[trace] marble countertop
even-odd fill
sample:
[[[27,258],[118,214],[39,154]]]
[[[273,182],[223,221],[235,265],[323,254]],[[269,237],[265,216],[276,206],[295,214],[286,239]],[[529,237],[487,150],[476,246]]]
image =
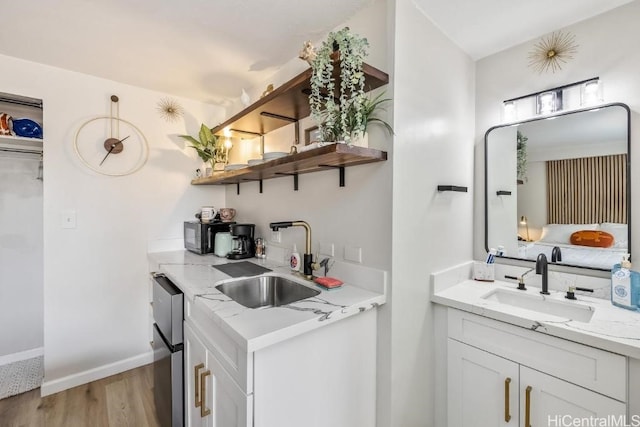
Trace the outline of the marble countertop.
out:
[[[516,289],[517,284],[498,281],[492,282],[481,282],[473,280],[463,280],[458,283],[438,290],[432,295],[432,301],[436,303],[512,324],[550,335],[635,358],[640,359],[640,312],[631,311],[613,306],[609,300],[577,295],[578,301],[566,300],[566,292],[550,291],[551,295],[543,296],[539,294],[540,288],[528,286],[527,291],[520,291]],[[526,294],[533,298],[551,300],[553,304],[569,304],[580,305],[594,313],[588,322],[574,320],[506,304],[485,298],[497,290],[504,293],[510,292]]]
[[[193,304],[205,308],[208,317],[220,327],[245,351],[252,352],[345,318],[376,307],[387,302],[384,291],[386,284],[375,286],[356,284],[358,275],[350,271],[338,276],[339,270],[331,275],[342,280],[346,283],[338,289],[326,290],[292,272],[282,264],[274,261],[254,258],[242,260],[251,262],[273,270],[271,273],[286,275],[295,280],[322,292],[317,296],[282,306],[257,309],[251,309],[241,305],[219,291],[214,287],[220,282],[232,278],[212,266],[234,261],[212,255],[198,255],[187,251],[154,252],[148,255],[151,270],[163,273],[179,287]],[[374,269],[374,274],[363,274],[364,280],[378,280]],[[380,271],[382,280],[386,282],[386,272]],[[356,268],[371,270],[360,266]]]

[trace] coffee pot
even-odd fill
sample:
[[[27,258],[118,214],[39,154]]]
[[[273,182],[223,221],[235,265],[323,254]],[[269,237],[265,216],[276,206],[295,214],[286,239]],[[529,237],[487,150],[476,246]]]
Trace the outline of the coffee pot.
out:
[[[232,259],[238,259],[251,258],[255,256],[255,249],[254,238],[255,224],[230,224],[230,232],[233,239],[233,249],[228,253],[227,258]]]

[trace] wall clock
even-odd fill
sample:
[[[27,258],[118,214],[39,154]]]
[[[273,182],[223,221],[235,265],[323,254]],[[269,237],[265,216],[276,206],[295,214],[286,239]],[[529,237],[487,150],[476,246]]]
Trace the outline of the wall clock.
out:
[[[149,152],[148,143],[142,131],[131,122],[120,117],[119,110],[119,98],[112,94],[109,115],[91,118],[82,124],[77,131],[74,140],[74,150],[83,165],[95,172],[110,176],[122,176],[131,174],[143,167],[147,160]]]

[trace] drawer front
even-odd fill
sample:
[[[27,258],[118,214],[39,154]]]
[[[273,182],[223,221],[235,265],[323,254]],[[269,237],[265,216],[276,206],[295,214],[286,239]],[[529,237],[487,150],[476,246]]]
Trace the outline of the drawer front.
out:
[[[448,309],[448,325],[449,337],[559,378],[603,394],[623,402],[627,402],[627,359],[623,356],[573,342],[531,331],[523,328],[454,309]]]
[[[253,392],[253,353],[249,354],[245,351],[224,332],[211,318],[207,316],[204,310],[196,304],[194,305],[191,301],[187,301],[186,318],[197,329],[207,348],[236,382],[243,392],[249,394]]]

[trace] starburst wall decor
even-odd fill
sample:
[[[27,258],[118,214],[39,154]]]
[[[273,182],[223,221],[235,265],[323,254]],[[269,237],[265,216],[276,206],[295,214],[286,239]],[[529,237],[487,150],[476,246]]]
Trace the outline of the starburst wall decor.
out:
[[[568,62],[577,51],[578,46],[575,42],[575,36],[570,33],[566,33],[559,31],[541,39],[539,42],[535,44],[533,49],[529,54],[529,66],[539,73],[551,71],[555,72],[562,69],[562,65]]]
[[[169,98],[163,98],[158,102],[158,106],[157,108],[160,116],[168,122],[173,122],[178,120],[182,116],[183,112],[183,108],[176,100]]]

